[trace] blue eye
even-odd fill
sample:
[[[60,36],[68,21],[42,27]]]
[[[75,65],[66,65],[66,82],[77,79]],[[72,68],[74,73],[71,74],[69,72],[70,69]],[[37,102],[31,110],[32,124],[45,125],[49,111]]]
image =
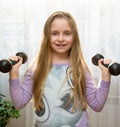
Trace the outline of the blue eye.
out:
[[[65,31],[65,35],[71,35],[71,32],[67,31],[66,33]]]
[[[56,32],[52,32],[51,35],[58,35],[58,33]]]
[[[71,30],[65,30],[64,33],[64,35],[71,35],[72,31],[71,33]]]
[[[70,33],[68,32],[66,32],[66,35],[70,35]]]

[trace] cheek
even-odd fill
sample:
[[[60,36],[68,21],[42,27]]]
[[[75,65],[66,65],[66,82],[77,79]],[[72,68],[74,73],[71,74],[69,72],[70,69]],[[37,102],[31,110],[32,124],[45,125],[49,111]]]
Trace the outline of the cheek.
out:
[[[73,44],[73,40],[74,39],[70,38],[68,40],[69,45],[72,45]]]
[[[50,40],[51,45],[56,39],[57,38],[51,37]]]
[[[55,40],[54,38],[50,38],[50,47],[53,48],[54,48],[54,44]]]
[[[72,35],[68,38],[67,37],[67,41],[70,43],[73,43],[74,40]]]
[[[50,47],[52,45],[54,41],[53,38],[50,38]]]

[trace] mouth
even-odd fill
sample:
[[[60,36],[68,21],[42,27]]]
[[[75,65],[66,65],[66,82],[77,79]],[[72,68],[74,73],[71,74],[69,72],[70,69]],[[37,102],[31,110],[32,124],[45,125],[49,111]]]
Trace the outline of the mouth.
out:
[[[58,47],[63,47],[67,46],[67,44],[54,44]]]

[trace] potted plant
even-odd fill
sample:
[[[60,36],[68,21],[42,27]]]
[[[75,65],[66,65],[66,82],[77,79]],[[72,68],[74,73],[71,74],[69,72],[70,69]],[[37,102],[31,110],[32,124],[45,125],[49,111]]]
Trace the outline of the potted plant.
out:
[[[5,127],[8,123],[11,117],[12,118],[16,118],[20,117],[20,111],[15,109],[14,105],[13,105],[12,101],[6,100],[5,98],[6,96],[2,94],[0,94],[0,127]]]

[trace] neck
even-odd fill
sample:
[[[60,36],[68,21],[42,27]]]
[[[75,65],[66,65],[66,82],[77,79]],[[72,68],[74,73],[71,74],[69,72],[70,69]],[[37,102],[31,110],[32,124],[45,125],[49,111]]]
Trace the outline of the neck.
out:
[[[68,55],[60,54],[53,54],[52,58],[52,62],[55,64],[62,63],[69,63],[70,61],[70,59]]]

